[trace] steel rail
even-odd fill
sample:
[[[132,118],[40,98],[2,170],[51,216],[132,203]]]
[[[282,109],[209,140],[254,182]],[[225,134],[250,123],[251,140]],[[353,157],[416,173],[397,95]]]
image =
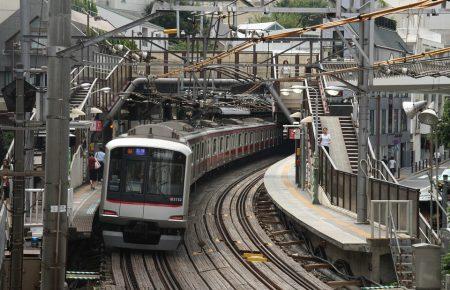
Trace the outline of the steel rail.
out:
[[[240,222],[249,237],[252,241],[264,255],[266,257],[282,271],[298,284],[308,289],[313,289],[320,290],[321,288],[313,283],[313,282],[302,276],[297,272],[292,267],[287,264],[281,259],[264,243],[251,225],[248,216],[246,212],[246,200],[249,193],[265,175],[262,173],[250,182],[242,189],[241,193],[238,197],[237,204],[237,211]]]
[[[131,260],[130,256],[129,251],[121,251],[120,256],[121,257],[120,261],[120,265],[123,275],[126,289],[129,290],[139,289],[137,280],[133,273],[132,263]]]
[[[263,284],[270,289],[281,289],[277,284],[267,278],[260,270],[244,259],[239,251],[235,245],[234,242],[226,228],[226,226],[221,213],[223,205],[227,195],[235,188],[244,180],[257,172],[263,168],[260,168],[249,173],[238,179],[231,184],[222,192],[221,192],[217,202],[214,207],[214,218],[219,232],[223,237],[225,242],[228,246],[231,251],[237,259],[241,261],[242,265],[248,270]],[[263,166],[264,168],[268,166]]]
[[[165,285],[166,289],[181,289],[181,287],[172,271],[164,253],[158,253],[160,252],[153,254],[153,257],[156,269],[160,275],[160,277],[162,281]]]

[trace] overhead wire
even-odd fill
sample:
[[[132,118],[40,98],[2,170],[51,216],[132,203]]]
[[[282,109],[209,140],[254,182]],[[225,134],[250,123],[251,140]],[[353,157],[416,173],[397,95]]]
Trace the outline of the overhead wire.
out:
[[[325,23],[315,25],[307,27],[294,29],[290,31],[280,32],[246,41],[228,50],[192,65],[185,67],[182,69],[174,70],[160,75],[157,77],[165,77],[175,75],[180,73],[183,71],[197,71],[202,67],[216,60],[221,59],[229,55],[243,50],[252,46],[256,43],[276,39],[293,35],[301,35],[307,32],[318,30],[324,30],[340,26],[346,24],[361,22],[372,19],[379,18],[379,17],[400,12],[406,11],[413,8],[423,8],[435,6],[443,3],[447,0],[438,0],[434,1],[430,0],[423,0],[421,1],[395,7],[383,9],[382,10],[361,14],[357,16],[344,19],[341,19]]]

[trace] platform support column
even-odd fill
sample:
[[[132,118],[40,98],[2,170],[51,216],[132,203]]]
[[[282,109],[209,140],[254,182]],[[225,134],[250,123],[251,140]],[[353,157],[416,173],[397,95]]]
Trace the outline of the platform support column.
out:
[[[47,136],[46,140],[45,195],[43,225],[43,238],[41,272],[41,289],[51,290],[65,289],[65,282],[67,235],[67,204],[69,143],[69,117],[70,73],[71,61],[67,54],[58,55],[58,52],[71,46],[71,0],[49,0],[49,8],[48,41],[47,53],[48,57],[48,94],[47,98],[48,110],[46,118],[46,128]]]
[[[359,40],[361,46],[365,49],[359,53],[359,59],[360,67],[365,68],[358,73],[358,87],[362,89],[360,93],[358,128],[358,158],[357,195],[357,223],[367,223],[367,171],[368,135],[368,114],[369,96],[373,81],[373,71],[369,69],[372,65],[374,61],[374,19],[360,23]],[[366,8],[370,11],[361,11],[367,9],[360,9],[360,13],[374,11],[374,0],[364,0],[362,4],[361,8]]]

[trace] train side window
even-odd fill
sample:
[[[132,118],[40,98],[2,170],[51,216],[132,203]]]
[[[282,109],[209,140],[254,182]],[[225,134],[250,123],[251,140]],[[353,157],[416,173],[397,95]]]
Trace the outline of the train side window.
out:
[[[219,152],[223,152],[223,146],[222,148],[223,144],[223,137],[220,137],[219,148]]]
[[[205,154],[204,150],[205,144],[203,141],[201,144],[201,159],[203,160],[205,156],[204,154]]]
[[[245,133],[244,138],[244,145],[247,145],[248,141],[247,136],[249,134]]]
[[[250,134],[250,144],[253,144],[254,142],[254,135],[252,131]]]
[[[215,137],[213,140],[213,154],[215,155],[217,152],[217,140]]]
[[[239,146],[243,145],[241,143],[241,133],[239,133],[238,136],[238,146]]]
[[[228,151],[229,149],[229,137],[227,134],[226,139],[226,148],[225,146],[226,149],[224,150]]]

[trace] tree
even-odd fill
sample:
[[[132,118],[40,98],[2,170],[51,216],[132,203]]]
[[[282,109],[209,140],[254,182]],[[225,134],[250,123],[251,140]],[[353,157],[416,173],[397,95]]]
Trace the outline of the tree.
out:
[[[321,23],[324,16],[319,14],[300,14],[292,13],[273,13],[268,16],[256,16],[253,18],[253,22],[264,22],[277,21],[281,25],[286,28],[292,28],[303,27],[317,24]],[[328,2],[324,0],[282,0],[275,5],[277,7],[297,7],[320,8],[324,8],[328,6]]]
[[[190,35],[194,35],[198,33],[199,29],[199,21],[195,21],[195,16],[189,12],[185,11],[180,11],[180,30],[184,30],[186,34]],[[176,11],[170,11],[159,17],[152,19],[151,23],[158,25],[165,28],[176,28]],[[146,15],[151,13],[153,6],[153,2],[147,5],[144,12]],[[180,1],[180,5],[189,5],[187,1]]]
[[[447,97],[444,104],[443,112],[441,121],[438,124],[436,130],[438,140],[439,144],[446,146],[444,147],[449,147],[450,145],[450,98],[448,97]]]

